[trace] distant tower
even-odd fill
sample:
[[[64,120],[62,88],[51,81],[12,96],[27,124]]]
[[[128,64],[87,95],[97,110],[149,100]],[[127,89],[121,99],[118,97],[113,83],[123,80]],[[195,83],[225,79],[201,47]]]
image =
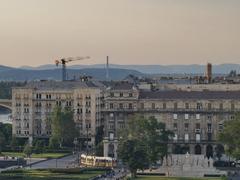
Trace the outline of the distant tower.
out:
[[[106,80],[109,80],[109,57],[107,55],[106,64]]]
[[[212,64],[211,63],[207,63],[206,71],[206,75],[207,83],[211,83],[212,79]]]

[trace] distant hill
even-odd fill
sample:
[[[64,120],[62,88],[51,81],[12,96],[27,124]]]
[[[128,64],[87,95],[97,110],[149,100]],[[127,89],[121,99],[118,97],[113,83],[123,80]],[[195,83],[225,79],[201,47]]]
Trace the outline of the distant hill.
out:
[[[0,65],[0,72],[8,71],[11,70],[16,69],[11,67]]]
[[[151,75],[180,74],[204,74],[206,66],[202,65],[142,65],[122,65],[110,64],[109,74],[111,80],[119,80],[123,79],[130,74],[137,76]],[[61,67],[57,67],[53,64],[45,64],[47,65],[42,65],[38,67],[23,66],[19,68],[15,68],[4,66],[0,66],[0,80],[16,81],[33,80],[50,79],[57,80],[61,80]],[[78,65],[68,66],[67,69],[68,79],[73,79],[74,77],[78,78],[81,75],[87,75],[91,76],[96,79],[102,80],[106,80],[106,75],[105,64],[98,64],[94,65]],[[213,65],[213,72],[215,75],[224,74],[228,74],[232,70],[236,70],[238,74],[240,69],[240,64],[223,64],[219,65]]]
[[[142,73],[149,74],[202,74],[204,73],[206,68],[205,65],[199,65],[195,64],[189,65],[124,65],[110,64],[110,67],[114,69],[129,69],[138,71]],[[238,70],[236,71],[240,73],[240,64],[221,64],[219,65],[213,65],[213,73],[218,74],[227,74],[232,70]],[[105,68],[105,64],[97,64],[93,65],[78,65],[68,66],[68,68],[73,69],[82,69],[89,68],[98,69]],[[48,65],[42,65],[38,67],[32,67],[26,66],[20,68],[24,68],[34,70],[39,70],[54,69],[56,65],[50,64],[46,64]]]
[[[61,80],[62,77],[61,68],[57,68],[59,69],[38,70],[15,69],[11,69],[6,71],[0,71],[0,80],[14,81],[37,80],[45,79],[46,80]],[[101,80],[106,80],[106,70],[104,69],[90,68],[86,69],[68,69],[67,72],[68,79],[73,79],[74,77],[77,78],[82,75],[87,75],[91,76],[96,79]],[[111,69],[113,68],[109,69],[110,79],[113,80],[121,80],[123,79],[130,74],[132,74],[138,76],[142,76],[143,74],[139,72],[134,70],[120,69]]]

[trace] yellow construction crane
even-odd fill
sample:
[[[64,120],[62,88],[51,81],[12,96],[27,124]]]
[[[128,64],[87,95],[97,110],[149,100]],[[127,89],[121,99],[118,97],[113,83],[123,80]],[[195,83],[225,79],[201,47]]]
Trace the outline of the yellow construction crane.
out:
[[[91,58],[88,56],[85,57],[78,57],[72,58],[74,57],[63,58],[59,60],[55,60],[56,67],[57,66],[60,64],[62,65],[62,81],[66,81],[66,63],[74,61],[82,60]]]

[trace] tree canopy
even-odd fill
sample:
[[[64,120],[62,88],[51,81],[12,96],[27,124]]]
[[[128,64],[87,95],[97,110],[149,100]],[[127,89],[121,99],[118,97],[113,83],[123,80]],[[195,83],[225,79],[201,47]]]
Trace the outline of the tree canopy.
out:
[[[239,131],[240,123],[240,114],[238,113],[233,120],[229,121],[224,124],[224,127],[223,132],[219,133],[218,136],[218,140],[222,143],[224,144],[225,148],[225,152],[229,155],[237,159],[240,159],[240,135]]]
[[[68,108],[62,109],[61,107],[57,107],[57,105],[54,110],[51,118],[52,128],[52,136],[50,140],[50,146],[56,148],[56,143],[61,146],[63,145],[68,146],[72,146],[74,138],[79,136],[78,135],[79,131],[77,131],[76,125],[74,121],[73,114],[73,110],[72,110]]]
[[[156,118],[152,117],[148,118],[143,118],[145,117],[137,115],[130,118],[126,126],[119,134],[118,156],[124,163],[128,165],[133,177],[136,176],[137,169],[143,170],[145,168],[163,158],[167,153],[167,145],[168,141],[174,134],[170,131],[166,130],[164,123],[158,122]]]
[[[11,143],[12,133],[12,125],[10,124],[6,124],[0,123],[0,153],[1,151],[5,146],[10,144]]]

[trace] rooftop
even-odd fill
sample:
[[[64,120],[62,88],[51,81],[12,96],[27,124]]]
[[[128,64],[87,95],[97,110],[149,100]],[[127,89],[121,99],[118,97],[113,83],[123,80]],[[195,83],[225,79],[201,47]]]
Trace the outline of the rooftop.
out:
[[[27,83],[27,84],[24,88],[27,88],[41,90],[63,90],[79,88],[102,88],[104,85],[99,82],[95,81],[60,81],[34,81]],[[19,88],[23,88],[24,87],[21,87]]]
[[[178,91],[174,90],[172,91],[140,91],[139,98],[140,99],[192,99],[196,100],[221,99],[240,99],[240,91],[198,91]]]

